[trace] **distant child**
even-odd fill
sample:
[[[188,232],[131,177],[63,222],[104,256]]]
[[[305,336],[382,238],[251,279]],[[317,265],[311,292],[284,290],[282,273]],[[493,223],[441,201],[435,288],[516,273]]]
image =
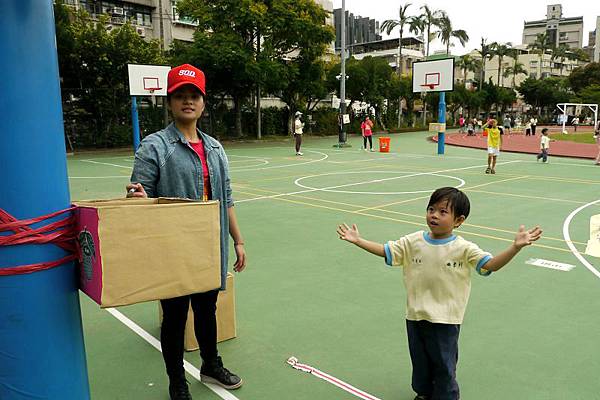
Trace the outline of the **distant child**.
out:
[[[470,203],[466,195],[456,188],[446,187],[436,190],[431,196],[426,211],[426,220],[429,230],[416,232],[383,244],[364,239],[360,236],[356,225],[338,225],[337,232],[340,239],[345,240],[371,253],[385,258],[386,265],[402,266],[407,296],[406,321],[409,349],[412,365],[412,388],[418,394],[416,399],[429,400],[440,399],[457,400],[460,396],[456,375],[459,333],[470,293],[471,275],[474,271],[483,276],[487,276],[503,267],[524,247],[539,239],[543,231],[537,226],[528,230],[521,225],[512,244],[504,251],[495,256],[482,250],[475,244],[453,234],[453,230],[459,227],[469,215]]]
[[[495,174],[495,169],[497,158],[500,153],[501,141],[500,131],[497,127],[497,121],[494,119],[490,119],[485,127],[485,131],[487,134],[488,158],[488,166],[484,173],[489,174]]]
[[[547,163],[548,151],[550,144],[553,140],[548,137],[548,130],[547,128],[543,128],[541,132],[542,134],[540,142],[540,148],[541,152],[537,155],[537,159],[539,162],[540,158],[541,158],[544,163]]]
[[[459,131],[460,133],[464,133],[465,123],[465,119],[461,113],[458,121],[459,123]]]
[[[527,121],[525,127],[525,134],[526,136],[530,136],[531,134],[531,122],[529,121]]]
[[[474,125],[472,120],[470,120],[467,126],[467,132],[468,136],[471,136],[475,135],[474,130]]]

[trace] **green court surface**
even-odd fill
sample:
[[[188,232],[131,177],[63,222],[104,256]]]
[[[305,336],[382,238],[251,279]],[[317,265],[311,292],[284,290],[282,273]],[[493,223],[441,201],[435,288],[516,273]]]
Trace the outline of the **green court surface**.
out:
[[[236,208],[249,259],[246,271],[235,276],[238,337],[218,345],[227,367],[244,378],[243,388],[219,396],[188,374],[194,399],[278,400],[283,399],[352,399],[357,397],[309,374],[292,369],[285,361],[290,355],[382,400],[408,400],[414,397],[405,328],[405,294],[401,269],[387,268],[382,260],[338,239],[335,231],[338,223],[356,223],[363,237],[382,242],[425,228],[425,210],[430,193],[440,186],[461,186],[471,200],[471,216],[456,232],[494,254],[509,246],[519,225],[542,225],[543,239],[520,252],[507,267],[488,278],[473,275],[470,301],[461,331],[458,376],[462,400],[600,399],[600,276],[597,259],[583,254],[590,235],[589,217],[600,212],[597,202],[600,185],[600,168],[585,160],[550,157],[548,164],[538,163],[532,155],[501,153],[496,175],[484,175],[487,156],[483,150],[447,147],[445,156],[436,155],[437,145],[426,140],[427,132],[391,135],[391,153],[362,152],[359,137],[351,137],[352,148],[334,149],[337,138],[306,138],[303,157],[294,156],[292,140],[266,143],[225,143],[230,163]],[[160,352],[149,343],[160,336],[156,301],[117,309],[127,319],[119,320],[81,294],[92,399],[99,400],[129,399],[168,400],[167,380]],[[97,153],[71,155],[68,160],[72,200],[123,197],[133,161],[131,153]],[[543,268],[525,263],[532,257],[576,266],[570,271]],[[195,352],[185,354],[193,368],[200,368],[199,354]],[[147,341],[132,330],[134,322],[148,336]],[[571,237],[572,249],[565,239],[565,231]]]

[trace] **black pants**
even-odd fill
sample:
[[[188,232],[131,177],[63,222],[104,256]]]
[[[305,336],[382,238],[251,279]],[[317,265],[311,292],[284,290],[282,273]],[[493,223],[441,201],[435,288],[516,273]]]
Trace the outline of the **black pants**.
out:
[[[294,134],[295,138],[295,147],[296,153],[300,152],[300,149],[302,141],[302,134]]]
[[[432,323],[427,321],[414,321],[406,320],[410,355],[413,367],[412,382],[413,390],[419,395],[426,396],[434,400],[459,400],[459,389],[456,379],[456,367],[458,359],[458,341],[460,325]]]
[[[531,125],[531,129],[532,135],[535,135],[536,133],[536,125]]]
[[[363,136],[364,146],[365,150],[367,147],[367,138],[369,143],[369,147],[372,151],[373,146],[372,143],[372,135],[368,136]]]
[[[194,314],[194,325],[195,333],[200,349],[200,354],[203,360],[213,360],[218,356],[217,343],[216,304],[219,290],[212,291],[169,299],[161,300],[161,304],[163,311],[163,319],[161,329],[161,339],[162,351],[167,373],[170,379],[179,379],[185,375],[183,363],[184,343],[184,333],[190,301]]]
[[[541,151],[537,156],[538,161],[541,157],[542,158],[544,163],[545,162],[547,161],[548,152],[547,154],[547,149],[541,149]]]

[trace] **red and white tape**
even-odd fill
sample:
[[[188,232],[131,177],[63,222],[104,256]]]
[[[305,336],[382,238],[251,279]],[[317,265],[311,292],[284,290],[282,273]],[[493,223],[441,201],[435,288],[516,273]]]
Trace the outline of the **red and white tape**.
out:
[[[294,368],[301,371],[309,373],[334,385],[345,391],[354,395],[364,400],[382,400],[361,390],[324,372],[317,369],[309,365],[303,364],[299,362],[297,358],[293,356],[287,359],[287,363]]]

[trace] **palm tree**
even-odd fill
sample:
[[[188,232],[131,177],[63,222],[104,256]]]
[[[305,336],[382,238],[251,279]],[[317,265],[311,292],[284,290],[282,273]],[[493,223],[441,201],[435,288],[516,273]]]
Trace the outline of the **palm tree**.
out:
[[[477,51],[480,54],[481,58],[480,80],[479,85],[479,90],[481,91],[483,87],[483,83],[485,78],[485,70],[486,58],[491,59],[491,52],[492,48],[491,45],[489,45],[485,44],[486,39],[482,37],[481,45],[481,49]]]
[[[539,55],[539,78],[543,77],[542,76],[542,65],[543,57],[549,49],[553,48],[553,44],[550,38],[546,32],[543,33],[537,35],[535,42],[531,44],[527,47],[532,50]]]
[[[463,47],[469,39],[468,33],[464,30],[453,30],[451,21],[446,13],[443,13],[442,17],[440,18],[439,23],[440,31],[437,32],[437,36],[441,40],[443,44],[446,44],[446,55],[449,55],[449,49],[451,45],[451,39],[455,38],[459,40]]]
[[[426,32],[427,43],[426,50],[426,59],[429,55],[429,51],[430,43],[436,35],[432,35],[431,30],[432,26],[440,27],[440,21],[445,13],[440,10],[431,10],[426,4],[420,8],[424,11],[420,16],[416,17],[420,20],[421,31]]]
[[[467,74],[469,70],[470,71],[475,72],[478,65],[478,61],[468,54],[459,57],[456,66],[461,69],[463,73],[463,79],[465,87],[466,87]]]
[[[510,54],[512,44],[509,42],[505,44],[501,44],[497,42],[491,43],[491,57],[498,56],[498,71],[497,86],[501,87],[501,82],[503,63],[503,58]],[[503,87],[503,81],[502,84]]]
[[[564,66],[564,62],[566,58],[571,60],[575,58],[575,56],[572,52],[569,46],[563,43],[561,43],[558,47],[552,48],[551,61],[558,60],[560,61],[560,68],[559,72],[562,77],[562,73]]]
[[[426,4],[420,8],[423,10],[423,13],[417,17],[415,17],[415,26],[420,28],[421,32],[426,32],[427,45],[426,46],[426,60],[429,55],[429,49],[431,40],[436,36],[431,33],[432,26],[440,26],[440,18],[443,16],[444,12],[439,10],[431,10]],[[423,124],[426,125],[427,104],[424,99],[423,118]]]
[[[407,3],[403,6],[401,5],[399,9],[398,19],[392,19],[386,20],[382,23],[381,28],[382,31],[386,31],[388,35],[397,27],[399,28],[399,32],[398,53],[399,56],[397,66],[397,72],[399,76],[403,72],[402,63],[402,42],[404,29],[406,24],[410,24],[413,17],[407,15],[407,9],[412,3]]]
[[[503,75],[504,77],[513,76],[512,82],[512,86],[514,90],[516,87],[516,76],[522,74],[526,75],[527,71],[525,68],[524,64],[519,62],[518,59],[519,54],[519,50],[515,48],[509,50],[509,55],[513,60],[513,65],[506,68],[506,69]]]
[[[400,77],[403,71],[402,48],[402,43],[404,28],[406,24],[409,24],[409,29],[412,31],[416,29],[414,28],[415,22],[415,18],[407,15],[407,10],[411,3],[406,3],[404,6],[400,5],[399,10],[398,19],[394,20],[395,19],[385,20],[381,26],[381,30],[385,30],[388,35],[397,27],[399,28],[398,57],[396,68],[397,73]],[[401,128],[402,118],[402,98],[400,96],[398,106],[398,128]]]

